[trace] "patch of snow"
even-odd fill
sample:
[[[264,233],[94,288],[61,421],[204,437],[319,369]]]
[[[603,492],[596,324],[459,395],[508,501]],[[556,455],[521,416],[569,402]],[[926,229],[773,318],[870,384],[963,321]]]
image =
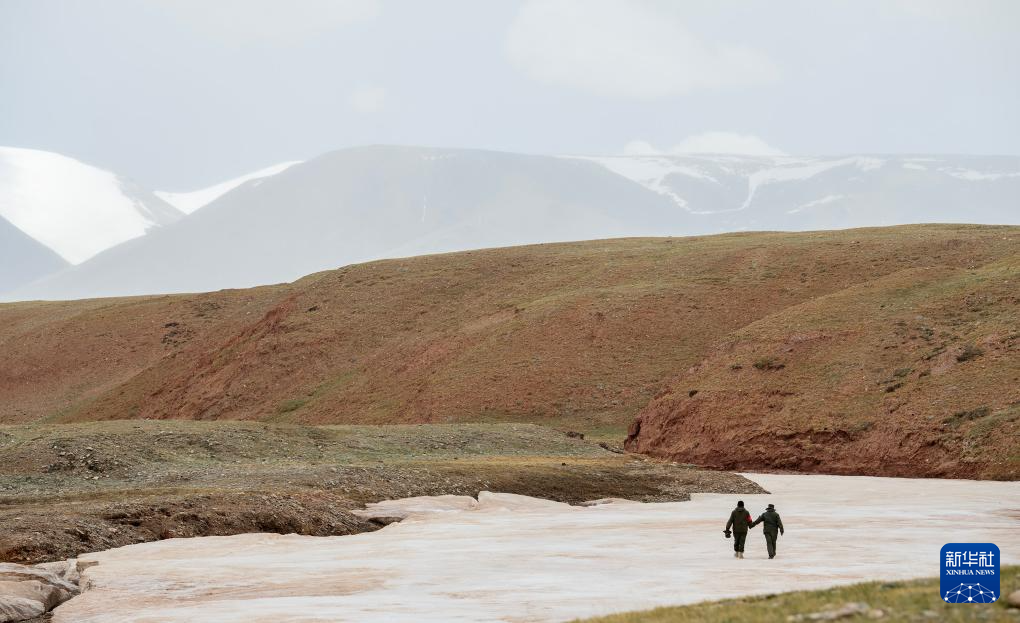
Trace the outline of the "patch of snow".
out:
[[[923,165],[911,161],[907,161],[902,164],[902,168],[907,169],[913,170],[926,171],[927,167]]]
[[[818,199],[808,202],[786,212],[788,214],[793,214],[807,210],[817,206],[828,204],[845,198],[845,195],[841,194],[830,194]]]
[[[861,171],[870,171],[882,167],[886,161],[877,158],[860,156],[854,156],[834,160],[816,159],[809,160],[799,159],[791,159],[782,166],[764,169],[751,174],[748,179],[748,195],[737,211],[747,209],[751,204],[759,187],[768,184],[806,180],[826,171],[839,167],[852,165]]]
[[[77,264],[114,245],[141,236],[154,227],[179,218],[180,214],[166,206],[163,212],[156,211],[143,200],[141,193],[132,192],[131,185],[113,173],[56,153],[32,149],[0,147],[0,215],[30,236],[51,249],[72,264]]]
[[[857,157],[855,165],[862,171],[869,171],[877,169],[881,167],[885,164],[885,160],[872,157]]]
[[[705,159],[712,161],[719,163],[754,164],[761,166],[788,166],[815,162],[818,159],[813,157],[791,156],[757,157],[721,156],[710,156]]]
[[[178,192],[156,191],[154,194],[186,214],[190,214],[201,208],[248,181],[255,180],[252,185],[259,185],[267,178],[280,173],[303,161],[289,161],[280,163],[243,175],[231,179],[209,187],[189,192]]]
[[[794,590],[814,590],[872,580],[893,581],[936,575],[938,553],[947,540],[996,543],[1001,549],[1003,565],[1020,563],[1020,535],[1012,512],[1020,493],[1020,483],[1008,482],[800,475],[747,475],[773,493],[760,495],[694,494],[689,502],[650,504],[610,504],[580,507],[513,495],[481,493],[477,502],[456,496],[372,505],[378,515],[409,517],[376,532],[334,537],[265,534],[171,539],[80,555],[79,561],[100,563],[82,571],[83,593],[55,609],[53,623],[118,623],[215,621],[223,623],[382,621],[397,623],[457,623],[520,620],[539,622],[564,621],[625,611]],[[745,559],[734,559],[731,540],[723,539],[722,528],[738,498],[755,517],[773,502],[785,523],[785,535],[779,537],[777,560],[768,560],[760,527],[748,533]],[[939,509],[918,520],[919,509]]]
[[[670,175],[678,174],[718,184],[718,180],[702,170],[680,163],[674,158],[663,156],[633,156],[587,157],[576,156],[571,158],[595,162],[615,173],[640,184],[657,193],[666,196],[683,209],[688,210],[688,202],[672,190],[665,182]]]
[[[385,500],[378,502],[366,504],[365,509],[353,510],[353,514],[366,519],[383,518],[396,518],[405,519],[412,516],[419,516],[428,514],[469,510],[476,508],[480,502],[471,496],[446,494],[437,496],[421,496],[391,500]]]
[[[799,162],[790,166],[774,167],[761,170],[751,174],[748,178],[748,193],[745,200],[738,210],[745,210],[750,206],[760,186],[769,184],[794,181],[806,180],[826,171],[842,166],[857,165],[859,160],[856,156],[834,160],[820,160],[805,162]]]
[[[999,172],[992,173],[960,168],[942,168],[941,171],[955,178],[971,181],[991,181],[1006,178],[1020,177],[1020,172],[1003,173]]]
[[[574,157],[578,159],[587,160],[599,163],[610,170],[629,179],[643,183],[650,182],[657,182],[672,174],[679,174],[718,183],[715,178],[701,170],[681,163],[673,158],[662,156],[627,156],[615,157]]]

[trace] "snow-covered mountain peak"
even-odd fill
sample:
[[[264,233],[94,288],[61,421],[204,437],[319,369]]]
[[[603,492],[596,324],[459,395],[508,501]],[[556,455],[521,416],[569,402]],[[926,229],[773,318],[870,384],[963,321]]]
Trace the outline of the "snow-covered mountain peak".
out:
[[[303,161],[286,161],[198,190],[186,192],[179,192],[157,191],[154,194],[184,213],[189,214],[210,203],[230,191],[247,182],[254,180],[259,180],[276,175]]]
[[[77,264],[114,245],[143,235],[152,228],[178,220],[183,215],[176,209],[113,173],[56,153],[31,149],[0,147],[0,216],[71,263]]]

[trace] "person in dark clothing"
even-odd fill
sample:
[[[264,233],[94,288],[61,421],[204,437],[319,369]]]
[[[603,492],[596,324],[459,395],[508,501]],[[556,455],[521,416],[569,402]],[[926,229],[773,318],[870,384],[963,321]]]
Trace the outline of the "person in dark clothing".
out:
[[[732,530],[732,535],[734,539],[734,554],[735,558],[744,558],[744,548],[747,532],[751,522],[751,516],[745,508],[743,501],[738,501],[737,506],[731,513],[724,530],[725,537],[729,538]]]
[[[773,559],[776,554],[776,544],[778,535],[784,534],[784,527],[782,521],[773,504],[768,504],[766,511],[750,525],[752,527],[764,522],[763,531],[766,542],[769,559]]]

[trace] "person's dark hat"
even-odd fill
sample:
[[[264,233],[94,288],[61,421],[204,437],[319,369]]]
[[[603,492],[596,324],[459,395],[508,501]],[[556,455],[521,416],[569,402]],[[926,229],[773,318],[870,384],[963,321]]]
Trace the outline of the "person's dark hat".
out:
[[[744,506],[744,502],[742,501],[738,501],[737,504],[738,507],[742,507]]]
[[[767,506],[767,510],[774,510],[774,504],[770,503]]]

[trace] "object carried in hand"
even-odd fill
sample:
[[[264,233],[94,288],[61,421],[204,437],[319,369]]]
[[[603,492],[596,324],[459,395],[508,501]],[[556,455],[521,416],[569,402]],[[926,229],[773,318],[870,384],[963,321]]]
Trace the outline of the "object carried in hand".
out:
[[[731,538],[731,531],[729,530],[724,530],[724,535],[727,539]]]

